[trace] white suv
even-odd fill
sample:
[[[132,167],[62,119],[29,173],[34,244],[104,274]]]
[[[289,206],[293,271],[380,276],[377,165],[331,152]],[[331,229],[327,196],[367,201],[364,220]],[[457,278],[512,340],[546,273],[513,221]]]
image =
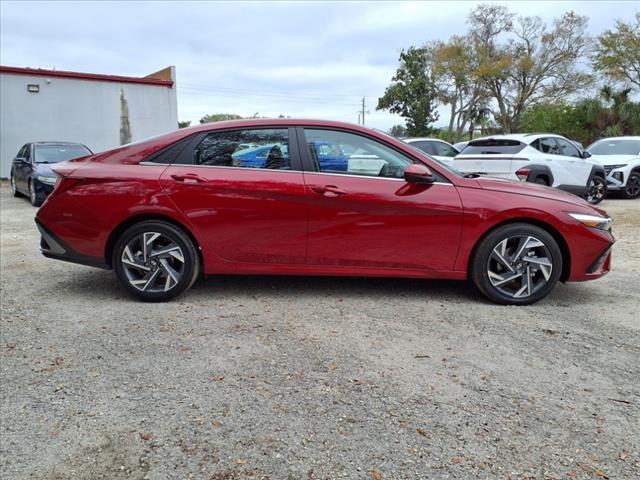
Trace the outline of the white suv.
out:
[[[583,197],[593,204],[599,203],[606,195],[607,187],[604,167],[597,161],[590,158],[591,154],[581,149],[573,142],[561,136],[552,134],[511,134],[486,137],[469,142],[454,160],[453,164],[454,168],[464,173],[475,173],[537,183],[559,188]]]
[[[602,139],[597,141],[588,147],[587,151],[592,154],[592,158],[602,163],[607,175],[606,179],[608,184],[608,191],[620,191],[627,198],[640,198],[640,136],[627,136],[625,137],[615,137]]]

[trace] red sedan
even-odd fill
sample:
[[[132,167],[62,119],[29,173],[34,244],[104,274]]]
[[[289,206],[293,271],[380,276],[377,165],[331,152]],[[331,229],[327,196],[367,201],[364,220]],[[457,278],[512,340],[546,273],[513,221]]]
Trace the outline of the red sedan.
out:
[[[114,270],[123,287],[142,300],[162,302],[188,290],[201,274],[264,274],[414,277],[471,280],[486,297],[503,304],[529,304],[546,296],[558,281],[583,281],[597,278],[610,271],[611,218],[576,196],[547,187],[456,172],[408,145],[377,131],[358,126],[330,121],[261,119],[223,122],[185,129],[54,166],[59,179],[54,190],[37,214],[42,253],[48,257]]]

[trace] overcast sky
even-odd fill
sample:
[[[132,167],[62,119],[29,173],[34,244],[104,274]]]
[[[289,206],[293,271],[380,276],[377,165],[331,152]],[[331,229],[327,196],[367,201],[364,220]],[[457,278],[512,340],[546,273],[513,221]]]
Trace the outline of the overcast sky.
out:
[[[356,122],[361,97],[366,96],[368,125],[384,129],[401,122],[393,115],[374,109],[395,71],[400,49],[435,39],[445,40],[452,35],[464,33],[467,12],[480,2],[260,2],[126,2],[54,2],[1,1],[0,62],[4,65],[135,76],[144,76],[169,65],[176,65],[179,119],[196,123],[204,114],[221,112],[248,115],[275,116],[282,114],[298,117],[321,118]],[[569,9],[588,16],[590,32],[594,35],[613,27],[616,19],[631,19],[640,2],[543,1],[533,2],[506,2],[513,12],[541,16],[547,23]],[[438,124],[443,124],[446,117],[444,111]]]

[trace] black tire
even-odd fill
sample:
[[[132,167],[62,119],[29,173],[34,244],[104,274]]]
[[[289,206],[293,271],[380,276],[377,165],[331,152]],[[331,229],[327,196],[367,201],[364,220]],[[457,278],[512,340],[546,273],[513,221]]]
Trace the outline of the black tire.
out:
[[[508,305],[525,305],[534,303],[545,297],[554,287],[561,275],[563,262],[562,254],[558,244],[554,237],[542,228],[526,223],[515,223],[502,226],[490,232],[479,242],[475,249],[470,265],[471,269],[470,276],[474,283],[482,294],[496,303]],[[512,265],[504,269],[504,278],[513,275],[524,268],[525,273],[499,288],[495,286],[490,277],[491,264],[501,265],[494,258],[494,249],[499,249],[505,240],[507,246],[512,239],[525,238],[525,242],[530,237],[539,242],[544,246],[537,247],[538,251],[544,251],[545,257],[532,256],[524,255],[519,262],[514,265],[512,258],[517,252],[507,250],[503,258]],[[517,297],[504,292],[513,285],[513,290],[517,291],[522,288],[526,288],[527,271],[531,278],[530,283],[538,282],[528,295]],[[527,263],[535,260],[548,259],[550,256],[551,268],[545,267],[545,271],[540,270],[532,271],[542,267],[537,263]],[[501,280],[495,280],[496,284]]]
[[[628,199],[634,199],[640,197],[640,170],[633,170],[628,177],[626,185],[623,191],[623,196]]]
[[[170,223],[158,220],[139,222],[127,229],[118,239],[113,250],[112,263],[119,282],[130,294],[143,301],[152,302],[158,302],[167,301],[184,293],[194,284],[200,273],[200,260],[197,248],[192,239],[180,228]],[[152,236],[154,232],[161,234],[160,238],[177,245],[180,249],[182,259],[179,264],[181,269],[179,279],[168,291],[143,291],[131,282],[142,282],[146,275],[152,276],[152,272],[144,273],[140,272],[141,279],[131,279],[132,271],[137,271],[137,267],[131,268],[130,264],[123,263],[123,254],[128,245],[130,253],[132,242],[136,242],[136,239],[144,238],[145,233]],[[158,279],[161,283],[163,278],[167,278],[162,267],[157,263],[155,270],[160,270]],[[149,263],[153,260],[149,254]],[[166,258],[171,260],[168,255]]]
[[[537,177],[534,183],[542,185],[548,186],[548,182],[542,177]]]
[[[599,203],[606,198],[607,192],[607,183],[604,177],[597,174],[592,176],[589,180],[587,184],[587,192],[584,198],[591,204],[595,205]]]
[[[22,195],[18,190],[15,182],[15,178],[13,173],[11,173],[10,180],[10,186],[12,194],[15,197],[21,197]]]
[[[35,207],[40,207],[44,201],[42,197],[38,195],[36,191],[35,192],[35,188],[32,178],[29,182],[29,197],[31,204]]]

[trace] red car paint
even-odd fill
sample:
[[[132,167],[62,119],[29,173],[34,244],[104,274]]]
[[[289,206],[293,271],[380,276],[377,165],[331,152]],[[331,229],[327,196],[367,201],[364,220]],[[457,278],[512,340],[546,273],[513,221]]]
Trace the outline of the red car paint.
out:
[[[119,232],[137,220],[165,218],[184,227],[196,241],[202,253],[205,274],[284,274],[380,276],[467,279],[469,262],[475,246],[488,231],[504,222],[525,221],[542,226],[555,236],[564,251],[565,269],[562,280],[579,281],[600,277],[610,270],[610,254],[594,273],[587,270],[614,242],[610,233],[584,226],[566,213],[604,214],[576,196],[540,185],[488,178],[461,178],[403,142],[366,128],[338,122],[287,119],[277,120],[260,119],[223,122],[184,129],[138,143],[57,165],[54,169],[62,178],[37,215],[37,222],[58,238],[75,254],[70,260],[108,268],[111,264],[110,251]],[[424,164],[448,181],[425,185],[408,183],[403,180],[301,171],[147,163],[143,160],[167,146],[198,132],[233,128],[286,126],[335,129],[368,136]]]

